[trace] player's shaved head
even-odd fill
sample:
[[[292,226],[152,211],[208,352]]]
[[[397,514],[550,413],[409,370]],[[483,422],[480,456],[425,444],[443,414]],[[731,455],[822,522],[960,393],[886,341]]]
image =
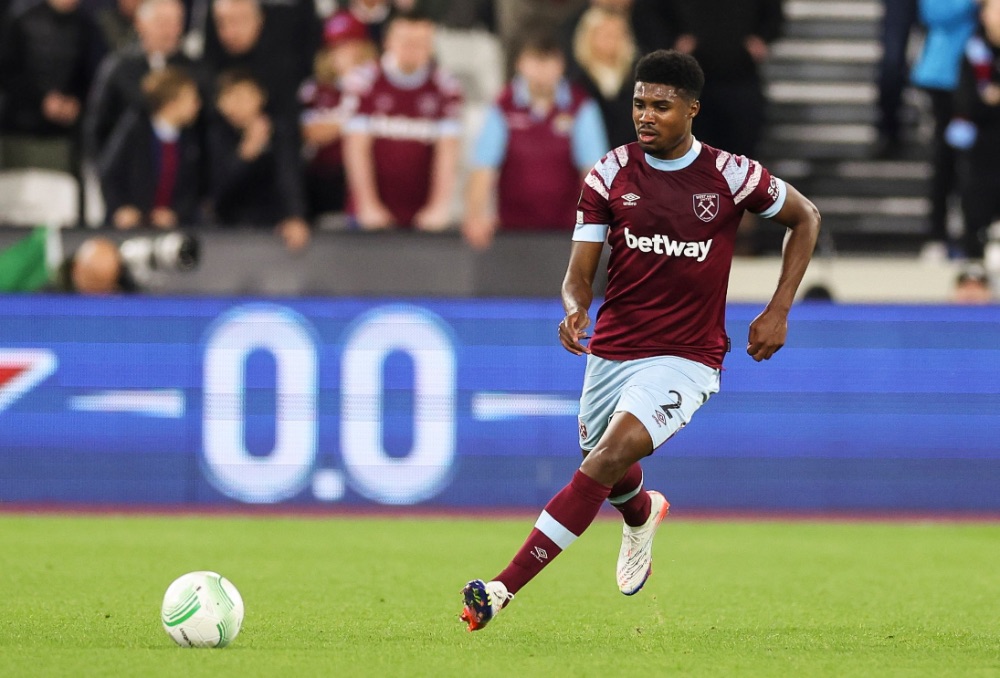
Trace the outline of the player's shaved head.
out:
[[[694,57],[674,50],[657,50],[646,55],[640,59],[636,66],[635,77],[636,82],[667,85],[682,91],[684,95],[692,99],[698,99],[704,86],[705,77],[700,65]]]

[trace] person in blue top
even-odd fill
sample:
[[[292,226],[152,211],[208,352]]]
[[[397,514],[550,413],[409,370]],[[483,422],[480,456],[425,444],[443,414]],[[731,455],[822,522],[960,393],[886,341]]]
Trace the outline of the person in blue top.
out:
[[[603,118],[597,105],[581,87],[568,81],[565,76],[566,58],[558,39],[546,32],[531,32],[523,38],[516,53],[516,74],[488,111],[474,151],[466,194],[466,206],[462,229],[466,242],[476,250],[489,249],[496,231],[546,231],[571,229],[583,179],[589,170],[609,149]],[[497,195],[495,210],[490,198]]]
[[[927,93],[930,98],[934,123],[932,146],[932,163],[930,232],[922,253],[927,258],[945,258],[955,249],[948,246],[947,220],[949,197],[957,191],[956,150],[945,141],[945,131],[954,114],[954,101],[964,49],[977,24],[978,3],[974,0],[919,0],[920,21],[927,27],[927,34],[922,51],[911,73],[911,82]]]

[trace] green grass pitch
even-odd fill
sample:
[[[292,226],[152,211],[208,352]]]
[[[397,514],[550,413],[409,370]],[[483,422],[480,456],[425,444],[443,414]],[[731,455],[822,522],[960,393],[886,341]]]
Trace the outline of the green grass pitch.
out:
[[[620,528],[614,520],[601,520],[545,571],[487,629],[470,635],[458,621],[459,590],[467,579],[495,575],[520,544],[533,520],[232,517],[67,517],[0,514],[0,676],[140,676],[144,677],[363,676],[807,676],[1000,676],[1000,524],[667,521],[656,538],[654,575],[641,593],[628,599],[617,592],[613,574]],[[221,651],[176,648],[159,625],[159,607],[164,590],[175,576],[196,569],[214,569],[231,579],[242,593],[247,611],[243,629],[231,647]]]

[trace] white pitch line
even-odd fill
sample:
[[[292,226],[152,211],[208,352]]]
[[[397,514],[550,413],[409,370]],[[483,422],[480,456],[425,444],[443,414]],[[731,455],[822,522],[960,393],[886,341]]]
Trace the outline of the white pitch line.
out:
[[[481,392],[473,395],[471,407],[473,417],[480,421],[494,421],[521,417],[544,416],[575,416],[579,412],[579,399],[541,394],[506,393],[494,392]]]
[[[74,410],[89,412],[102,412],[131,413],[160,418],[180,418],[184,416],[186,404],[184,391],[177,389],[159,389],[157,390],[113,390],[71,397],[69,401],[69,407]]]

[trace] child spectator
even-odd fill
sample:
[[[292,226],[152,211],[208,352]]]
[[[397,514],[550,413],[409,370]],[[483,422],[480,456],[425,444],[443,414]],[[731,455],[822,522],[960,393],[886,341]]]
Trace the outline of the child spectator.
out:
[[[357,113],[349,123],[344,142],[344,155],[354,216],[362,229],[382,229],[394,226],[424,230],[441,230],[449,226],[453,192],[457,176],[461,129],[462,93],[456,80],[439,69],[433,62],[435,24],[419,14],[399,14],[390,20],[385,41],[385,53],[360,90]]]
[[[194,223],[198,215],[200,147],[190,127],[197,118],[201,104],[196,82],[182,70],[175,67],[167,67],[149,74],[141,81],[147,107],[127,111],[118,123],[98,161],[98,168],[106,209],[106,220],[116,228],[127,229],[146,225],[167,228]]]
[[[571,230],[584,176],[609,149],[599,108],[580,87],[569,83],[564,77],[565,57],[558,41],[547,33],[528,37],[517,52],[515,65],[517,74],[488,113],[475,150],[469,181],[463,235],[472,248],[485,251],[491,244],[496,230],[538,231],[543,230]],[[494,192],[498,196],[495,214],[491,202]]]
[[[313,78],[305,82],[300,90],[300,101],[304,109],[299,121],[306,160],[305,185],[310,219],[321,215],[344,212],[346,205],[346,181],[342,152],[341,138],[344,126],[353,114],[358,97],[344,96],[345,81],[351,72],[366,64],[374,64],[377,54],[375,46],[369,38],[367,28],[349,12],[341,11],[329,18],[324,27],[324,46],[316,56]]]
[[[222,226],[274,227],[290,250],[300,250],[310,240],[310,231],[304,219],[304,201],[301,195],[299,152],[294,132],[275,122],[263,111],[268,97],[262,86],[249,74],[236,71],[223,73],[218,79],[216,107],[217,112],[209,126],[210,191],[213,203],[215,220]]]

